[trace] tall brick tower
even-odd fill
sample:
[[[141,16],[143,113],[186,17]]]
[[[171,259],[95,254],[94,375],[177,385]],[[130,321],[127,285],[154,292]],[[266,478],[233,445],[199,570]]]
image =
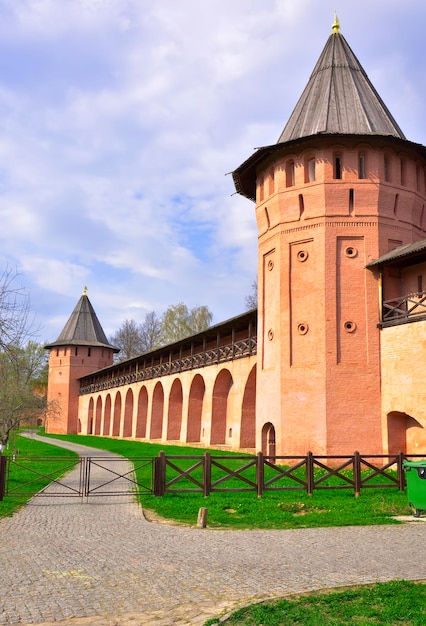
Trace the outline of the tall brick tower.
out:
[[[381,454],[385,435],[381,422],[379,295],[378,276],[364,267],[372,260],[400,245],[414,242],[426,236],[425,191],[426,148],[407,140],[373,86],[342,34],[336,17],[330,36],[301,97],[276,144],[260,148],[233,173],[236,191],[255,202],[259,241],[258,270],[259,311],[256,420],[257,448],[282,454],[345,454],[358,449]]]
[[[54,433],[80,433],[78,418],[79,385],[79,378],[96,370],[112,365],[114,352],[119,350],[111,345],[108,341],[87,295],[86,287],[81,297],[64,328],[56,341],[46,346],[50,351],[49,359],[48,390],[48,402],[52,407],[46,428],[47,432]]]

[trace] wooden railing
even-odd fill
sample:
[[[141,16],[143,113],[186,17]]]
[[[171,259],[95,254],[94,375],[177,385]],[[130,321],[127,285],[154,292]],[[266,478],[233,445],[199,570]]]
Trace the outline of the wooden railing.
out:
[[[257,354],[257,342],[256,337],[251,337],[243,340],[236,341],[231,344],[204,351],[172,360],[154,364],[148,362],[141,366],[134,366],[134,371],[128,373],[115,376],[113,375],[98,382],[80,387],[80,395],[93,393],[119,386],[169,375],[237,359],[251,356]]]
[[[383,301],[382,310],[382,325],[390,325],[413,318],[417,317],[421,315],[426,316],[426,292],[415,292],[399,298]]]
[[[311,452],[304,456],[282,456],[268,457],[259,452],[256,456],[244,455],[217,455],[207,452],[202,456],[170,456],[161,451],[156,461],[154,494],[158,496],[173,493],[202,493],[205,497],[216,492],[236,492],[251,491],[261,496],[268,491],[302,490],[310,494],[315,490],[338,489],[352,489],[357,497],[364,488],[396,488],[403,491],[405,484],[405,479],[402,462],[406,458],[421,458],[421,455],[405,455],[401,452],[393,455],[361,455],[358,451],[351,455],[327,456],[314,456]]]

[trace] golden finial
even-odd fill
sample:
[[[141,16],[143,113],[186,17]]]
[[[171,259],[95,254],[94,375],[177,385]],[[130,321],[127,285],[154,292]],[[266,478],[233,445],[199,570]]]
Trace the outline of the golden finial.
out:
[[[83,290],[83,296],[87,296],[87,291],[88,289],[86,285]]]
[[[334,12],[334,21],[332,25],[332,32],[334,33],[338,33],[340,30],[340,25],[336,12]]]

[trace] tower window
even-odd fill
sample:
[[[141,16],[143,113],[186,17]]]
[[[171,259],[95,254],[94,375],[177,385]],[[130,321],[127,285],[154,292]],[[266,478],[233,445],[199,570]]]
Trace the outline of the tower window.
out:
[[[267,227],[269,230],[270,226],[270,219],[268,209],[269,208],[265,207],[265,215],[267,223]]]
[[[302,194],[299,194],[299,217],[303,217],[302,216],[304,212],[304,199]]]
[[[289,187],[294,186],[295,182],[295,165],[293,160],[290,161],[286,163],[286,187]]]
[[[360,153],[359,157],[359,161],[358,178],[361,179],[365,179],[366,177],[365,157],[365,155]]]
[[[385,182],[390,182],[391,179],[390,174],[390,159],[388,155],[385,155],[384,158],[384,178]]]
[[[258,185],[259,195],[259,200],[262,201],[263,201],[264,197],[264,179],[263,174],[259,179]]]
[[[406,186],[406,171],[407,169],[406,160],[405,158],[401,158],[400,165],[401,186]]]
[[[398,209],[399,197],[399,193],[395,194],[394,205],[394,216],[397,217]]]
[[[271,195],[274,193],[275,187],[275,172],[274,168],[271,168],[269,176],[269,195]]]
[[[315,168],[315,159],[316,158],[312,157],[307,160],[305,168],[305,182],[311,182],[315,181],[315,175],[316,177]]]
[[[88,357],[92,356],[91,355],[91,347],[88,347]]]
[[[75,356],[79,355],[78,354],[78,347],[75,347]]]
[[[334,179],[342,179],[342,165],[341,156],[339,155],[335,155],[334,160]]]

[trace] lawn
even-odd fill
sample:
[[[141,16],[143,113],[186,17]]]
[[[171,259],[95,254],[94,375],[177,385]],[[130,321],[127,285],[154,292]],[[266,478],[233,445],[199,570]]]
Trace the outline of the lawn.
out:
[[[183,493],[167,494],[163,497],[143,496],[141,502],[148,516],[167,518],[172,523],[177,522],[196,525],[199,507],[208,507],[208,528],[251,529],[257,528],[277,529],[398,523],[391,516],[410,514],[406,495],[395,488],[364,489],[356,499],[351,489],[316,491],[310,497],[303,491],[286,491],[266,492],[261,499],[254,492],[213,493],[207,498],[195,493]],[[424,584],[404,581],[394,581],[325,593],[309,594],[253,605],[233,613],[225,623],[240,626],[287,626],[301,624],[305,626],[334,626],[351,623],[386,626],[419,626],[425,624],[426,589]],[[203,455],[204,449],[86,436],[54,436],[104,450],[109,450],[129,458],[154,457],[162,450],[168,455]],[[20,452],[18,459],[40,455],[53,458],[59,456],[64,457],[67,463],[77,462],[77,456],[68,450],[18,436],[15,444]],[[7,497],[0,504],[0,517],[11,515],[29,498],[14,499]],[[26,476],[15,473],[15,481],[28,480]],[[49,482],[42,478],[36,486],[41,489]],[[219,618],[208,621],[205,626],[212,626],[219,623]],[[223,451],[210,450],[212,456],[223,456]],[[41,470],[34,459],[35,471]],[[195,460],[186,460],[188,468]],[[235,466],[245,461],[235,459]],[[53,462],[50,471],[57,471]],[[229,457],[242,456],[229,453]]]
[[[183,493],[167,494],[162,497],[142,496],[141,502],[149,517],[150,513],[160,517],[186,524],[196,524],[199,509],[205,506],[208,510],[207,524],[209,528],[246,528],[279,529],[336,526],[386,524],[398,523],[392,516],[411,514],[406,495],[395,488],[384,488],[380,489],[363,489],[359,497],[355,498],[352,489],[315,491],[311,497],[303,491],[282,491],[266,492],[261,499],[253,492],[243,492],[213,493],[208,498],[196,493]],[[127,457],[157,456],[161,449],[168,455],[203,455],[204,449],[181,446],[172,446],[91,436],[67,435],[58,437],[101,449],[107,449]],[[221,451],[211,450],[212,457],[225,454]],[[195,460],[187,460],[188,465],[194,464]],[[229,457],[242,456],[229,453]]]
[[[329,592],[295,596],[253,605],[235,612],[223,623],[235,626],[293,626],[297,625],[310,626],[340,626],[352,623],[362,626],[423,626],[426,622],[426,585],[422,582],[418,583],[400,580]],[[205,626],[212,626],[219,623],[219,618],[206,621]]]
[[[52,481],[64,474],[65,469],[70,470],[78,461],[78,455],[68,450],[58,448],[48,444],[24,437],[18,436],[14,445],[20,451],[12,468],[9,488],[12,493],[16,489],[36,492],[47,486],[50,481],[42,475],[49,475]],[[20,496],[14,495],[13,497],[7,496],[0,503],[0,518],[12,515],[30,499],[31,495]],[[56,460],[59,456],[63,459],[60,463]],[[44,461],[37,460],[37,457],[44,457]]]

